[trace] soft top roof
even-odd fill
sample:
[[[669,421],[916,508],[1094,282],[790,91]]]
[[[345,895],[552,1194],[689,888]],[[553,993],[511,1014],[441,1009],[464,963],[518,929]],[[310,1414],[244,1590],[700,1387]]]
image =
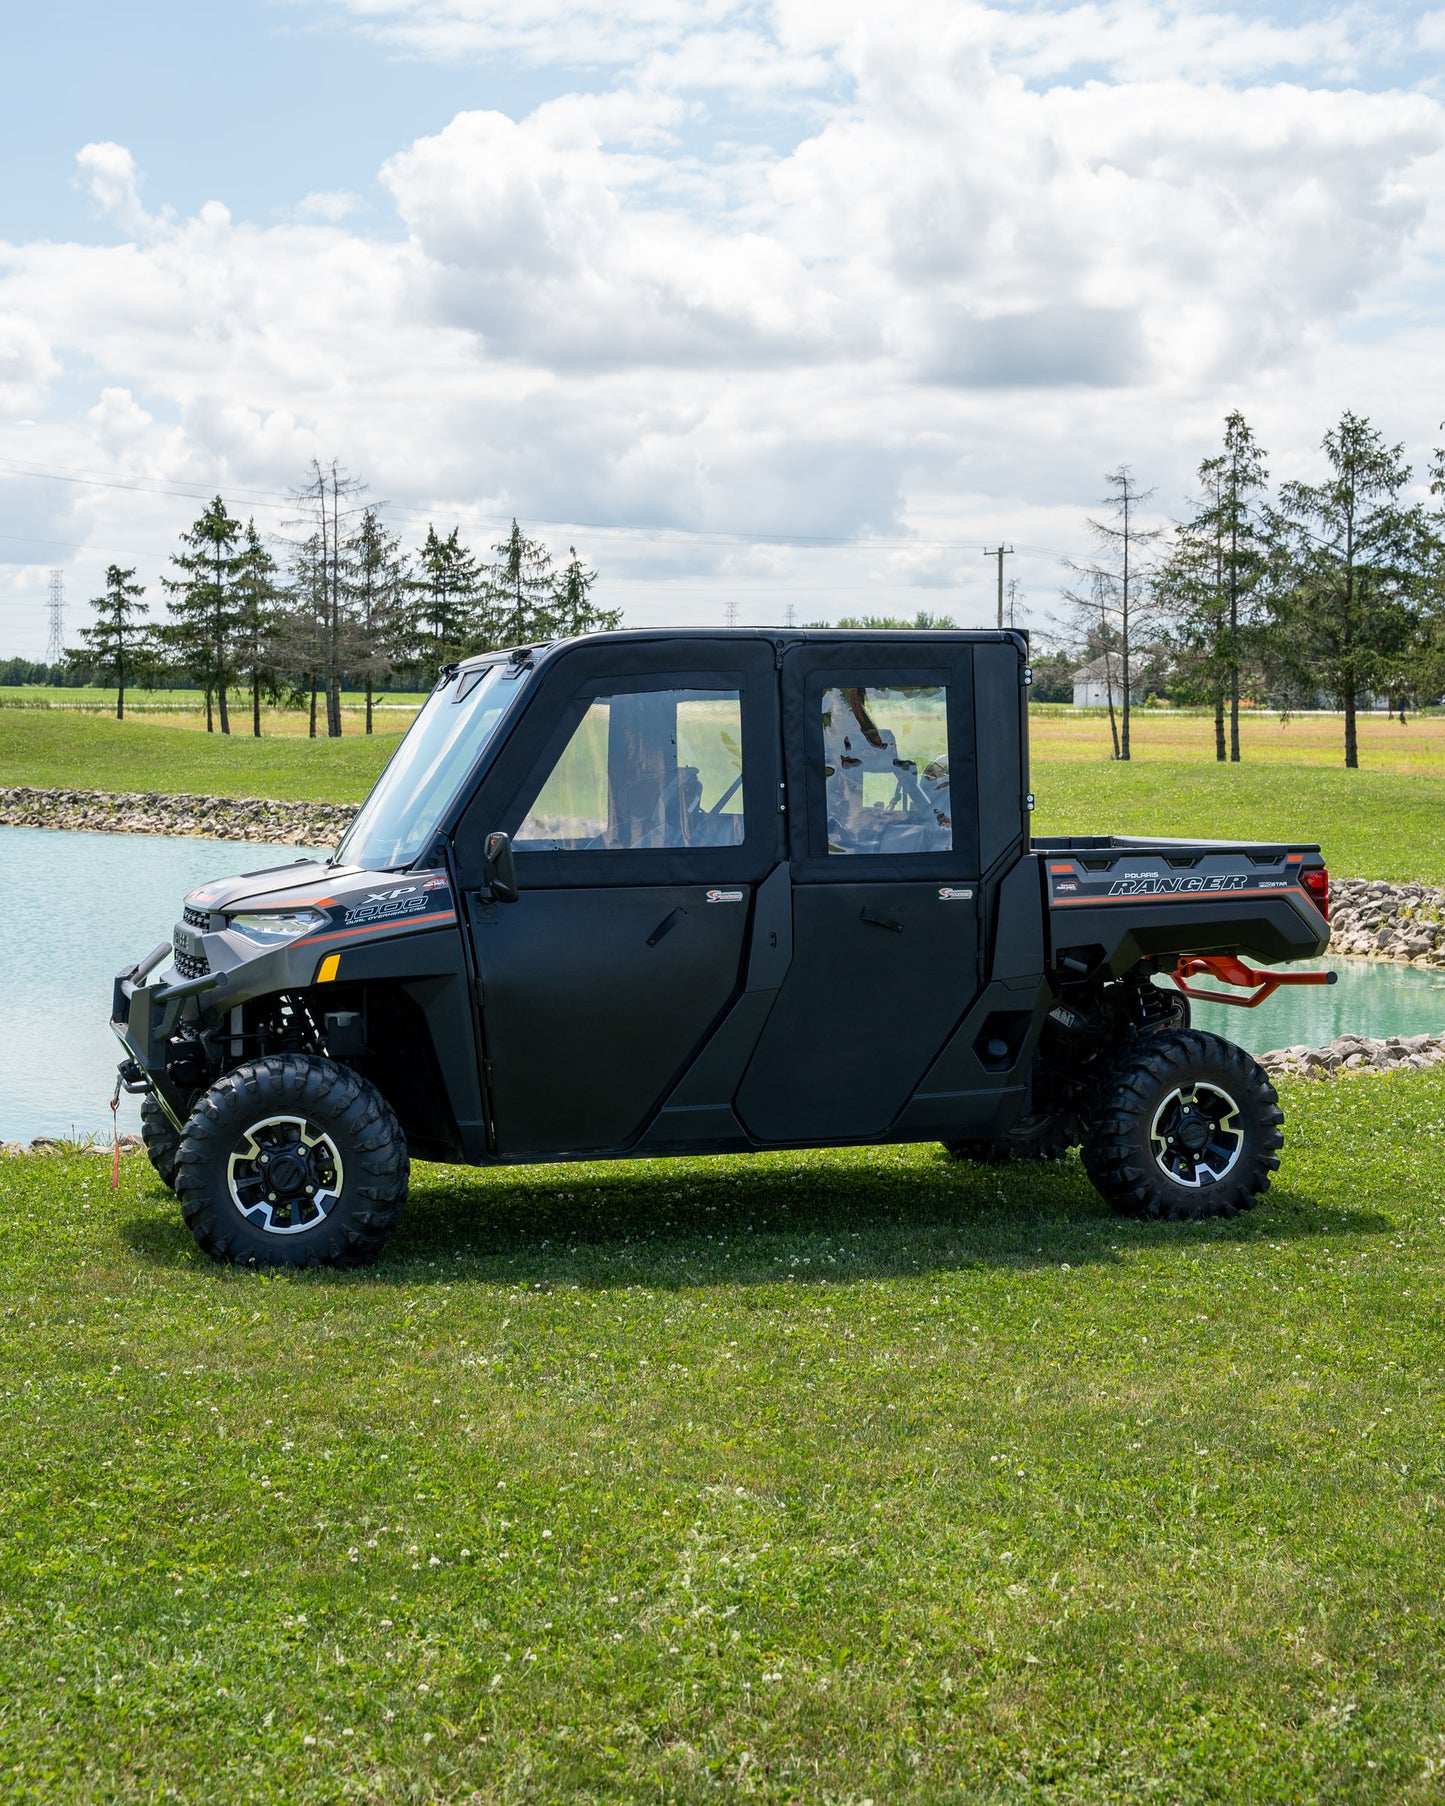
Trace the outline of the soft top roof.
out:
[[[780,650],[798,644],[899,643],[934,642],[1013,643],[1025,654],[1029,649],[1026,629],[879,629],[703,626],[663,627],[617,629],[511,648],[498,648],[458,661],[459,669],[473,668],[521,653],[547,660],[568,648],[596,644],[735,640],[750,643],[765,642]]]

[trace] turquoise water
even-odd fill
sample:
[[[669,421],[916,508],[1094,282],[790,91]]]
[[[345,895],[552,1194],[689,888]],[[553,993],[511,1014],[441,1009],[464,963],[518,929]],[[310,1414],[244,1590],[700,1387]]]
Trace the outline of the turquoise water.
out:
[[[204,880],[282,864],[299,856],[299,849],[193,839],[0,827],[0,1140],[30,1140],[33,1136],[109,1133],[109,1103],[121,1049],[108,1027],[114,974],[169,937],[186,892]],[[121,1129],[139,1128],[138,1101],[122,1095]]]
[[[109,1132],[109,1100],[120,1050],[108,1027],[113,975],[169,935],[185,893],[202,881],[281,864],[299,856],[299,850],[207,840],[0,828],[0,1139]],[[1380,962],[1337,960],[1310,963],[1332,966],[1341,974],[1336,986],[1282,990],[1255,1011],[1196,1004],[1194,1021],[1254,1051],[1297,1044],[1320,1045],[1347,1031],[1376,1036],[1445,1032],[1445,975]],[[138,1127],[137,1100],[122,1097],[122,1128]]]
[[[1340,975],[1333,986],[1283,988],[1254,1009],[1192,1003],[1193,1024],[1230,1039],[1253,1053],[1295,1045],[1322,1046],[1347,1031],[1372,1037],[1445,1033],[1445,974],[1376,960],[1326,958],[1301,963],[1300,970],[1332,969]]]

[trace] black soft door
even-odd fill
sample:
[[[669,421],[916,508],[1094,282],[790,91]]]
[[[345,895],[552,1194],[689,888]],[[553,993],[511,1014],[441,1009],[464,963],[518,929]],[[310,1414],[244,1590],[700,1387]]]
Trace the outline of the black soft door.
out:
[[[737,1112],[750,1133],[765,1142],[851,1140],[882,1136],[905,1106],[979,989],[980,951],[978,906],[975,754],[970,651],[967,642],[910,635],[906,643],[818,644],[788,652],[783,687],[794,880],[793,961],[735,1100]]]
[[[506,1158],[619,1150],[636,1139],[739,989],[753,892],[779,856],[776,674],[769,649],[755,643],[692,641],[577,648],[545,674],[546,688],[528,714],[527,735],[469,812],[460,835],[469,842],[498,827],[512,835],[521,893],[515,902],[494,902],[463,876],[478,974],[494,1146]]]

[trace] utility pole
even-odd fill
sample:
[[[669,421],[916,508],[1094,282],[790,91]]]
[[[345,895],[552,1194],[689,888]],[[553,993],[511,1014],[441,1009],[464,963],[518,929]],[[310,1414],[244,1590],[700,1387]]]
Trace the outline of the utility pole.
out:
[[[1000,543],[995,549],[983,548],[983,555],[997,559],[997,625],[1000,630],[1004,627],[1004,556],[1014,554],[1014,548]]]
[[[53,667],[65,662],[63,618],[64,610],[63,587],[63,570],[53,568],[49,574],[47,611],[48,621],[48,638],[45,662]]]

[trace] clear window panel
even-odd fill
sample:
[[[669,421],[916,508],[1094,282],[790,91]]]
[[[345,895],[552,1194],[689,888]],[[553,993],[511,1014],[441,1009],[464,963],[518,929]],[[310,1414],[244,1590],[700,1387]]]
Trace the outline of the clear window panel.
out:
[[[619,692],[595,698],[541,786],[513,840],[519,850],[627,850],[718,847],[741,844],[744,831],[740,694],[735,691],[688,690]]]
[[[841,855],[893,855],[946,852],[953,846],[949,784],[947,687],[942,685],[843,686],[823,692],[822,707],[828,852]]]

